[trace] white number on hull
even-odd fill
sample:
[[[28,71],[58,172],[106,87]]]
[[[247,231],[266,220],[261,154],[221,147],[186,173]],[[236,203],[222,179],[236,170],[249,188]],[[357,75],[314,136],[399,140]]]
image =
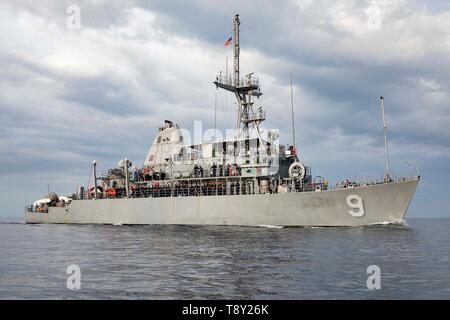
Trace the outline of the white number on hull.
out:
[[[353,217],[361,217],[365,214],[363,201],[361,197],[357,195],[351,194],[347,196],[346,201],[347,205],[352,209],[348,211]]]

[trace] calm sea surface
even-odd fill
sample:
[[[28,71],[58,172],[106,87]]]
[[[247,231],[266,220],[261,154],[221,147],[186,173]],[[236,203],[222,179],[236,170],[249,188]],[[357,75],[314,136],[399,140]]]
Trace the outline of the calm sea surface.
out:
[[[450,219],[409,219],[407,226],[375,226],[363,228],[281,228],[158,226],[27,225],[19,223],[0,223],[0,299],[181,299],[404,299],[418,299],[425,298],[450,299]],[[81,271],[81,290],[70,290],[66,288],[67,266],[77,264]],[[367,289],[367,268],[376,264],[381,270],[381,290]]]

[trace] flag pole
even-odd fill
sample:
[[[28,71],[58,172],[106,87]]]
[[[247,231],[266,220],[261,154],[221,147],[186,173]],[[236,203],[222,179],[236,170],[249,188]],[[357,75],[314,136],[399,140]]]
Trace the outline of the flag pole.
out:
[[[228,57],[226,57],[226,79],[228,79]]]

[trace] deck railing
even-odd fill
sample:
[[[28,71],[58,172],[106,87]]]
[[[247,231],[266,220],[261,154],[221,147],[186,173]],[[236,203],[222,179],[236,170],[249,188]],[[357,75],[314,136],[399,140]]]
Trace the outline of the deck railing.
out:
[[[258,78],[250,77],[242,77],[238,79],[234,78],[232,75],[224,76],[226,75],[219,75],[215,78],[218,83],[234,87],[246,87],[250,86],[259,87],[259,80]]]
[[[233,195],[240,195],[280,193],[305,192],[352,188],[371,185],[375,185],[396,182],[405,182],[420,179],[420,175],[413,177],[396,177],[390,181],[376,181],[353,182],[338,184],[329,188],[327,181],[304,183],[287,179],[283,179],[280,184],[271,186],[266,190],[261,189],[258,193],[258,187],[252,178],[232,177],[228,177],[220,179],[216,178],[194,178],[182,180],[158,181],[154,181],[152,185],[143,185],[132,188],[130,192],[130,198],[149,198],[172,197],[214,196]],[[123,188],[114,188],[115,192],[114,196],[108,196],[106,191],[97,194],[97,198],[102,199],[120,199],[126,198],[126,190]],[[44,213],[48,212],[48,207],[40,208],[32,205],[28,205],[24,208],[26,212],[39,212]],[[84,192],[82,200],[93,200],[94,196],[92,192]]]
[[[362,181],[354,181],[346,180],[339,182],[338,182],[333,186],[330,187],[330,189],[339,189],[352,188],[365,186],[382,184],[386,183],[399,182],[403,182],[415,180],[420,179],[420,176],[414,176],[400,177],[394,176],[396,177],[389,179],[391,180],[385,179],[381,180],[375,179],[376,180],[371,179],[367,179]]]

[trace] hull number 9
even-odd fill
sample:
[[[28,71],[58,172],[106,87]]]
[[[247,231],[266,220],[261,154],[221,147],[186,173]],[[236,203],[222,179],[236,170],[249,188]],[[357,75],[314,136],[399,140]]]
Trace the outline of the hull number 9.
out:
[[[351,194],[347,196],[346,201],[347,205],[350,207],[349,214],[353,216],[354,217],[361,217],[365,214],[363,201],[361,197],[357,195]]]

